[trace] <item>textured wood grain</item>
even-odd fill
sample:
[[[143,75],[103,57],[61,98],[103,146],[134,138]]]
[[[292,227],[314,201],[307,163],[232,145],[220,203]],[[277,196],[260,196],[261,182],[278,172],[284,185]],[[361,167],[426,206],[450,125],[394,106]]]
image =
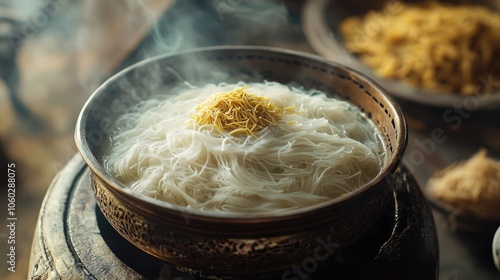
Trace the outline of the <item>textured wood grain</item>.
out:
[[[67,213],[67,236],[71,251],[77,257],[82,269],[84,268],[94,277],[98,279],[105,279],[111,275],[117,279],[140,279],[142,276],[126,265],[112,252],[101,235],[101,230],[98,226],[96,211],[98,211],[95,204],[93,194],[90,188],[89,171],[85,170],[78,181],[76,182],[71,194],[72,198]]]
[[[75,178],[75,172],[83,168],[83,162],[75,156],[68,164],[66,168],[57,175],[50,187],[42,204],[35,232],[35,237],[32,246],[32,256],[30,260],[30,266],[32,269],[28,278],[35,279],[81,279],[85,277],[84,269],[80,269],[79,263],[66,241],[66,225],[64,217],[66,213],[71,192],[70,191],[73,185]]]
[[[174,267],[164,263],[140,251],[129,244],[117,243],[125,241],[114,232],[97,208],[90,184],[88,171],[79,155],[76,155],[56,177],[50,187],[42,205],[34,236],[30,261],[30,268],[28,278],[37,280],[48,279],[145,279],[146,277],[129,266],[130,260],[134,263],[134,267],[143,267],[143,271],[153,268],[149,273],[156,279],[172,279],[169,277],[182,274],[175,271]],[[117,251],[122,253],[121,258],[116,255]],[[185,274],[183,279],[190,279]],[[104,222],[105,226],[98,226]]]

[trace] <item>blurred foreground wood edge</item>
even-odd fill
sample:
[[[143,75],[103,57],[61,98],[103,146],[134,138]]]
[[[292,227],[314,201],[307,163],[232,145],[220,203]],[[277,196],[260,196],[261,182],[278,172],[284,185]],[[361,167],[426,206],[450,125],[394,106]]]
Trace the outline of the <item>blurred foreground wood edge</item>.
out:
[[[96,225],[95,216],[87,217],[77,217],[71,214],[70,207],[79,207],[71,204],[75,181],[75,175],[84,170],[84,163],[77,154],[56,177],[51,185],[43,202],[33,240],[29,266],[28,279],[84,279],[96,277],[104,279],[111,275],[115,279],[137,279],[142,277],[118,261],[107,245],[101,240],[99,230],[91,226]],[[85,247],[79,247],[75,249],[73,241],[80,238],[70,236],[72,231],[67,224],[70,219],[81,219],[80,225],[89,231],[85,241],[92,244],[93,250]],[[84,264],[79,256],[94,254],[97,250],[99,258],[94,255],[83,258],[94,262]],[[107,264],[98,263],[98,260],[104,258],[108,260]],[[80,249],[88,250],[82,253],[74,251]],[[90,272],[86,267],[98,268]],[[78,205],[85,205],[88,203],[82,202]],[[94,199],[90,196],[87,200]],[[60,240],[66,238],[66,242]]]

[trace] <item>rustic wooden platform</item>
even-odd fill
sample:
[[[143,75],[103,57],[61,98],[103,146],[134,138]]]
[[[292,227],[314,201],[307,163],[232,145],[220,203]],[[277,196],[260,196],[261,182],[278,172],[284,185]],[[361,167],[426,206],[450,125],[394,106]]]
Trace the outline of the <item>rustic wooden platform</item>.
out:
[[[151,256],[139,250],[130,244],[115,231],[105,219],[96,205],[91,188],[87,169],[81,158],[77,154],[56,177],[49,189],[43,203],[33,241],[29,275],[29,279],[197,279],[197,277],[181,272],[175,267]],[[408,279],[417,275],[417,279],[436,279],[438,271],[438,246],[434,223],[431,212],[413,177],[404,173],[394,194],[394,200],[387,209],[385,214],[374,228],[357,242],[341,252],[334,255],[311,274],[311,279],[330,279],[334,276],[338,279],[374,279]],[[268,279],[282,279],[282,272],[264,277]]]

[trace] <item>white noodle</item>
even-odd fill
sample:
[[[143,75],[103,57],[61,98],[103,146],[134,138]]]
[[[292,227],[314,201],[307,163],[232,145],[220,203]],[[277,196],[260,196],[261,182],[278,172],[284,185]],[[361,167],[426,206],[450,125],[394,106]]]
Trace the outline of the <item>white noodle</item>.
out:
[[[297,112],[283,115],[277,127],[267,127],[257,133],[258,137],[248,136],[232,136],[209,125],[200,126],[188,121],[195,112],[195,107],[208,97],[220,92],[230,91],[247,83],[210,85],[200,88],[193,88],[167,99],[152,99],[143,102],[130,112],[122,116],[118,123],[118,132],[113,138],[113,148],[107,159],[107,165],[120,181],[142,194],[178,205],[209,211],[223,211],[241,213],[273,213],[317,204],[353,191],[373,179],[380,171],[385,157],[383,145],[371,122],[366,119],[359,110],[346,102],[330,98],[312,91],[307,93],[273,82],[249,84],[248,92],[268,98],[274,104],[282,108],[294,105]]]

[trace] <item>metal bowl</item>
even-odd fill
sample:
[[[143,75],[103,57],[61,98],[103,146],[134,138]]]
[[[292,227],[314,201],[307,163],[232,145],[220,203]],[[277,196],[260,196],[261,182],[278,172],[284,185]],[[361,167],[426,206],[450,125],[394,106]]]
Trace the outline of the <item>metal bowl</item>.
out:
[[[75,136],[78,149],[91,171],[92,187],[99,207],[108,221],[120,234],[137,247],[150,254],[181,267],[216,275],[246,275],[284,270],[313,257],[318,261],[325,256],[338,251],[355,241],[377,221],[392,195],[393,179],[401,160],[407,142],[407,130],[405,121],[400,109],[376,84],[362,75],[341,65],[315,56],[294,52],[261,47],[243,47],[214,47],[187,51],[148,59],[130,67],[115,75],[98,88],[85,105],[78,119]],[[379,175],[370,182],[351,193],[324,203],[276,215],[222,215],[193,210],[150,198],[136,193],[116,180],[104,166],[103,159],[111,147],[110,136],[114,129],[116,120],[133,104],[148,97],[152,91],[160,88],[167,95],[174,91],[187,86],[185,82],[200,86],[207,83],[236,82],[242,80],[248,82],[276,81],[285,84],[301,86],[305,89],[315,88],[328,94],[348,101],[360,108],[378,129],[386,147],[386,163]]]
[[[486,94],[478,96],[462,96],[452,93],[444,93],[417,88],[399,80],[384,78],[376,74],[374,70],[365,64],[356,56],[351,53],[344,47],[343,40],[339,27],[342,21],[349,16],[360,16],[372,10],[380,10],[388,0],[380,0],[367,2],[359,1],[316,0],[307,1],[303,9],[303,29],[309,43],[317,53],[325,57],[349,66],[374,80],[399,101],[406,102],[412,105],[423,105],[429,108],[452,108],[458,106],[465,107],[471,111],[488,111],[500,109],[500,92],[491,90]],[[500,12],[500,0],[482,0],[473,2],[478,5],[483,5]],[[491,86],[487,77],[478,77],[479,81],[478,86]],[[402,1],[405,2],[423,2],[419,1]],[[456,1],[443,1],[447,2],[458,2]]]

